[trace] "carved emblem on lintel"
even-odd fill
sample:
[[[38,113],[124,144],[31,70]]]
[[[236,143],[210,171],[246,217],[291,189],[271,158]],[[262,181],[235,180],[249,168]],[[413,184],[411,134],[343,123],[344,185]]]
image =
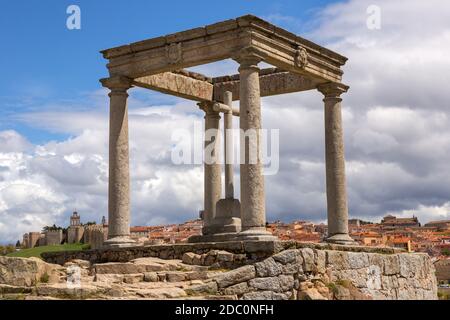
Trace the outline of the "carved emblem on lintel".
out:
[[[301,68],[305,68],[308,63],[308,54],[305,48],[299,45],[297,48],[295,55],[295,64],[296,66]]]
[[[177,43],[173,43],[169,45],[166,46],[166,56],[168,60],[169,64],[175,64],[181,62],[182,58],[182,51],[181,42]]]

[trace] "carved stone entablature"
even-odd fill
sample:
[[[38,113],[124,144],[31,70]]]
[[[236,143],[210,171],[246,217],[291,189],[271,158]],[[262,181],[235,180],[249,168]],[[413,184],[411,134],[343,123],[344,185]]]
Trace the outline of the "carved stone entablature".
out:
[[[176,64],[181,62],[182,60],[182,46],[181,42],[177,43],[173,43],[169,45],[166,45],[166,57],[168,61],[169,64]]]
[[[295,56],[295,65],[300,68],[305,68],[308,63],[308,54],[305,48],[301,46],[298,46]]]

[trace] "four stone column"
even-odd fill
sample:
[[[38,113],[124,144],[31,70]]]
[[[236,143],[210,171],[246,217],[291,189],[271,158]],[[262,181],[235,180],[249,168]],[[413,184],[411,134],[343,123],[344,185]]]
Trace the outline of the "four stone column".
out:
[[[109,215],[108,224],[108,239],[104,246],[115,247],[129,246],[135,244],[135,241],[130,238],[130,204],[129,159],[128,124],[127,91],[131,86],[131,81],[127,78],[119,77],[100,80],[103,85],[111,90],[109,95],[110,99],[110,118],[109,151],[109,179],[108,202],[108,211]]]
[[[222,213],[217,216],[217,205],[221,197],[220,132],[219,126],[220,120],[219,112],[214,110],[214,102],[200,102],[199,106],[205,113],[205,146],[204,183],[204,220],[203,235],[212,235],[222,232],[239,233],[236,239],[251,240],[276,240],[265,228],[266,221],[264,183],[261,154],[261,107],[258,63],[262,60],[259,56],[253,53],[246,52],[235,59],[240,63],[240,113],[241,149],[240,182],[241,193],[240,216],[243,231],[239,232],[239,225],[231,220],[230,230],[224,230],[225,219],[239,218],[233,213],[233,201],[230,202],[230,210],[227,201],[224,202]],[[130,238],[130,199],[127,91],[132,85],[131,79],[123,77],[112,77],[101,81],[104,86],[110,89],[109,186],[108,206],[109,214],[109,234],[105,246],[116,247],[129,246],[136,243]],[[343,244],[354,243],[348,233],[348,215],[345,172],[344,145],[341,112],[341,94],[347,91],[348,87],[337,83],[329,83],[318,86],[318,90],[324,94],[325,114],[326,183],[328,216],[328,242]],[[225,165],[226,198],[221,200],[230,200],[234,200],[233,168],[226,158]],[[231,93],[225,93],[225,102],[231,109],[225,115],[225,127],[230,128],[232,120]],[[230,151],[229,139],[225,146]]]
[[[240,180],[241,196],[241,217],[242,231],[239,236],[243,239],[261,240],[272,239],[276,239],[265,228],[266,221],[265,204],[264,179],[262,172],[261,145],[260,128],[261,130],[261,104],[260,97],[259,68],[257,65],[261,60],[259,56],[251,52],[245,52],[235,59],[240,65],[239,71],[240,77],[240,110],[241,148]]]
[[[325,151],[326,173],[327,206],[328,216],[328,235],[327,242],[343,244],[350,244],[354,242],[348,233],[348,214],[345,171],[344,144],[341,110],[341,100],[340,95],[347,91],[348,87],[342,84],[328,83],[318,87],[319,91],[324,94],[325,111]]]
[[[221,167],[219,159],[220,155],[220,133],[219,128],[221,115],[213,109],[213,103],[209,102],[202,102],[197,105],[205,112],[205,118],[204,167],[204,202],[203,223],[204,223],[202,231],[203,235],[209,235],[215,233],[213,222],[216,215],[216,209],[217,203],[221,197]]]

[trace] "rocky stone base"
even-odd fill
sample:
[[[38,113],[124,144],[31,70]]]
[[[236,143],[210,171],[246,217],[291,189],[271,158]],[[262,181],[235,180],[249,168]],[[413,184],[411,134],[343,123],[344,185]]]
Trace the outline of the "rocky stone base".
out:
[[[2,257],[0,261],[0,298],[7,299],[234,299],[250,300],[257,299],[280,300],[348,300],[379,299],[408,300],[412,299],[429,300],[437,299],[437,286],[434,267],[429,257],[425,254],[418,254],[386,252],[380,253],[362,251],[361,247],[346,247],[347,251],[334,249],[328,246],[312,246],[282,250],[256,262],[250,261],[246,254],[219,250],[210,250],[204,253],[184,252],[179,259],[163,259],[155,257],[143,257],[121,262],[92,263],[86,260],[73,259],[62,266],[43,262],[36,259],[10,258]]]
[[[244,266],[219,276],[215,279],[218,286],[218,293],[227,295],[235,294],[238,299],[256,299],[339,300],[432,300],[437,299],[437,286],[434,268],[429,257],[425,254],[412,254],[408,253],[386,254],[324,250],[306,248],[286,250],[253,265]]]

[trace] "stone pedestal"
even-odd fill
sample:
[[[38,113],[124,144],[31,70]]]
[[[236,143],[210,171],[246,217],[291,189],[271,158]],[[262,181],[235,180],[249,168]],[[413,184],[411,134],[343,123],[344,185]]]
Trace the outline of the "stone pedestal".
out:
[[[132,246],[136,244],[130,237],[130,204],[129,171],[129,155],[128,126],[127,91],[131,86],[131,81],[123,77],[116,77],[101,80],[103,85],[111,90],[109,95],[110,99],[110,124],[109,147],[109,179],[108,204],[109,220],[108,240],[103,244],[107,247],[117,247]]]
[[[240,202],[238,199],[234,199],[234,181],[233,158],[233,153],[232,116],[232,93],[227,90],[224,94],[224,104],[228,106],[229,110],[223,113],[224,121],[224,140],[225,150],[224,154],[225,164],[225,199],[221,199],[217,202],[216,209],[216,215],[213,222],[215,233],[220,233],[222,238],[226,238],[225,234],[230,232],[229,239],[235,238],[237,232],[241,231],[240,206]]]
[[[319,86],[318,90],[324,94],[325,112],[325,150],[326,172],[327,207],[328,215],[328,235],[327,242],[342,244],[351,244],[355,241],[348,235],[348,215],[345,170],[344,143],[341,110],[341,100],[340,95],[347,91],[347,87],[341,84],[330,83]]]

